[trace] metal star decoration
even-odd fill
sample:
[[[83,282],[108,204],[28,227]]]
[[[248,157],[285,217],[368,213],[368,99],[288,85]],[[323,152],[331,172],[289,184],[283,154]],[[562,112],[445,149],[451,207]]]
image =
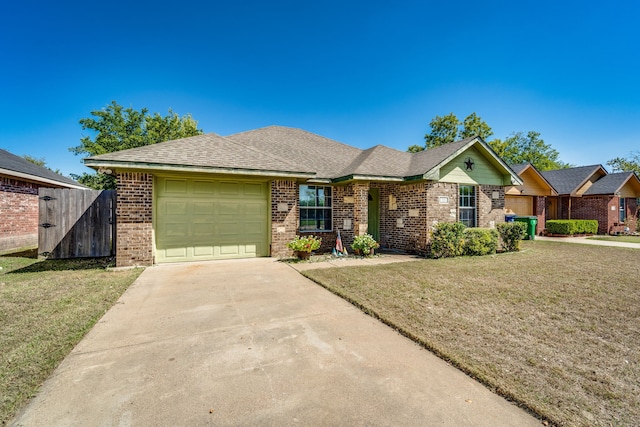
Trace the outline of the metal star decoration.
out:
[[[473,170],[474,164],[473,160],[471,158],[467,158],[465,162],[464,163],[466,167],[466,170]]]

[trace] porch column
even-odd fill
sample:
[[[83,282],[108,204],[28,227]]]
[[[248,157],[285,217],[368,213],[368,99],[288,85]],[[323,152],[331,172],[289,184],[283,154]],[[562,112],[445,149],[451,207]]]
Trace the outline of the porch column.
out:
[[[354,236],[359,236],[367,233],[368,225],[368,202],[369,182],[365,183],[356,183],[352,184],[354,201],[353,211],[354,225],[353,223],[354,231]]]

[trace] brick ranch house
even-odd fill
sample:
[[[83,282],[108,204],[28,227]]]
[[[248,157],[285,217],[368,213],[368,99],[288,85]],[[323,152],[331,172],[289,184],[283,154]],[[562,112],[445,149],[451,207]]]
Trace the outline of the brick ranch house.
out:
[[[384,247],[405,250],[425,250],[431,226],[440,221],[463,221],[467,226],[492,227],[504,220],[504,187],[523,184],[516,173],[507,165],[479,138],[470,138],[418,153],[404,152],[379,145],[363,150],[300,129],[272,126],[223,137],[212,133],[106,154],[85,159],[86,166],[117,175],[117,266],[150,265],[155,263],[263,256],[290,256],[292,252],[285,245],[297,235],[312,234],[323,237],[323,250],[331,250],[339,230],[345,245],[349,245],[355,235],[371,233]]]
[[[557,196],[547,197],[546,210],[546,219],[584,219],[597,220],[599,225],[598,234],[613,234],[621,232],[627,227],[632,231],[636,230],[638,210],[638,201],[640,197],[640,180],[634,172],[609,173],[600,165],[586,166],[541,172],[545,179],[555,188]]]
[[[86,188],[77,182],[28,161],[7,151],[0,149],[0,252],[2,253],[29,247],[36,247],[38,243],[38,191],[40,187],[53,188]]]

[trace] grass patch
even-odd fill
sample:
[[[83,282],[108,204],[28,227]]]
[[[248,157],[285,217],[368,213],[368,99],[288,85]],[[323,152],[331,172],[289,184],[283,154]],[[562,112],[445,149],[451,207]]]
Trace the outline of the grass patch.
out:
[[[109,271],[105,268],[110,266],[110,259],[38,260],[35,251],[26,251],[18,254],[0,256],[0,366],[0,424],[5,425],[28,400],[61,361],[138,276],[142,270]]]
[[[597,236],[589,237],[586,239],[593,240],[611,241],[631,243],[636,243],[640,244],[640,236],[621,235],[619,236]]]
[[[310,270],[303,274],[401,331],[499,393],[558,425],[575,426],[640,426],[640,312],[640,250],[537,241],[524,241],[521,252],[488,256],[416,261],[380,266],[350,267]]]

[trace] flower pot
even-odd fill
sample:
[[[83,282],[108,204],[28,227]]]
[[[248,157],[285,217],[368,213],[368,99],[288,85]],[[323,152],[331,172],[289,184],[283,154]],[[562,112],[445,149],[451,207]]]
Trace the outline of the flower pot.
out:
[[[306,260],[310,259],[311,253],[306,251],[296,251],[295,253],[298,259],[302,260]]]

